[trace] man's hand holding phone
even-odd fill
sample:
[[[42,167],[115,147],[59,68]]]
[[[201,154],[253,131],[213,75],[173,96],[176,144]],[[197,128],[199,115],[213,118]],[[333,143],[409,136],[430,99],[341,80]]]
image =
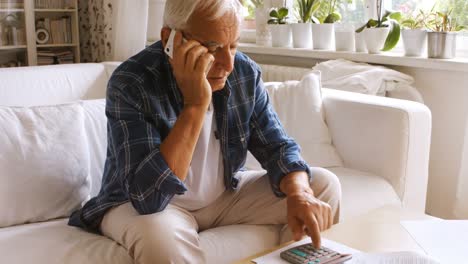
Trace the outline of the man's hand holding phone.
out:
[[[172,57],[170,60],[177,83],[184,97],[184,105],[188,106],[207,107],[211,101],[212,91],[211,86],[206,77],[214,61],[213,55],[208,52],[208,49],[195,40],[184,41],[184,39],[181,32],[176,31],[172,30],[171,34],[174,37],[169,37],[165,47],[165,52],[170,55],[172,47]],[[172,39],[174,43],[170,43]]]

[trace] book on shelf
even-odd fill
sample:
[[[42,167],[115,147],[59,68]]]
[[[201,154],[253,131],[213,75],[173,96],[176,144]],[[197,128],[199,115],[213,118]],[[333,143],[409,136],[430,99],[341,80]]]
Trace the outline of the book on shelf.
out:
[[[0,68],[19,67],[26,65],[20,60],[11,60],[11,61],[0,63]]]
[[[0,46],[10,46],[25,45],[26,43],[26,32],[24,28],[17,28],[13,26],[6,26],[0,23]]]
[[[20,9],[24,8],[24,1],[22,0],[0,0],[0,9]]]
[[[71,28],[71,16],[64,16],[59,18],[40,18],[36,20],[36,27],[37,29],[41,28],[46,29],[49,34],[49,40],[46,44],[69,44],[73,43]]]
[[[69,49],[44,49],[42,50],[38,50],[37,54],[38,56],[38,65],[63,64],[67,64],[74,63],[74,56],[73,52]]]
[[[73,9],[75,8],[74,1],[75,0],[35,0],[35,8],[38,9]]]

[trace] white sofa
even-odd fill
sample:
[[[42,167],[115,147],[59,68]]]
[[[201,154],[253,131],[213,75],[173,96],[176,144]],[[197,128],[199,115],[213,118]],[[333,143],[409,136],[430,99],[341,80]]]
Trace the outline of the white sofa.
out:
[[[341,179],[343,193],[341,216],[342,221],[384,205],[393,204],[424,213],[427,183],[431,120],[431,114],[427,107],[419,103],[332,90],[323,89],[323,103],[325,118],[335,147],[345,166],[329,168]],[[11,226],[0,226],[0,263],[50,263],[133,263],[125,249],[106,237],[90,233],[67,225],[67,217],[39,222],[17,223]],[[53,105],[72,101],[104,98],[107,80],[118,63],[103,63],[0,69],[0,106],[24,106]],[[210,263],[229,263],[277,245],[280,241],[280,226],[225,226],[200,232],[201,243]],[[84,121],[91,180],[90,197],[99,191],[106,150],[106,124],[103,110],[93,117],[93,110],[85,109]],[[0,204],[9,204],[14,208],[0,208],[0,219],[13,217],[23,209],[14,207],[16,198],[23,199],[26,194],[18,190],[15,197],[8,197],[9,201]],[[26,195],[32,200],[38,198],[34,191],[45,193],[51,185],[37,185]],[[0,184],[8,189],[10,175],[0,167]],[[11,124],[0,124],[0,131],[11,129]],[[0,141],[0,159],[9,154],[4,152]],[[93,128],[85,126],[95,121]],[[24,161],[23,167],[28,168],[28,161]]]

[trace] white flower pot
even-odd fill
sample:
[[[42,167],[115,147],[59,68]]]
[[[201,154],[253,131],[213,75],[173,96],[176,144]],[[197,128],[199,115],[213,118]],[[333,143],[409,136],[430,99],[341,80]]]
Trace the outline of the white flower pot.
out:
[[[291,25],[292,29],[293,39],[293,47],[296,48],[312,48],[312,24],[310,23],[297,23]]]
[[[366,46],[364,30],[364,31],[359,33],[355,33],[355,48],[356,52],[363,52],[367,53],[367,48]]]
[[[335,46],[334,39],[335,35],[334,30],[334,24],[328,23],[330,24],[327,23],[323,24],[312,24],[313,46],[314,49],[321,50],[334,50]]]
[[[451,59],[456,57],[457,32],[428,32],[428,58]]]
[[[427,33],[425,30],[421,29],[403,29],[401,32],[404,48],[405,52],[405,56],[415,56],[419,57],[423,55],[424,54],[427,47]]]
[[[335,41],[336,51],[341,51],[354,52],[355,50],[355,32],[353,31],[335,31]]]
[[[365,36],[366,48],[367,46],[368,53],[372,54],[376,54],[380,53],[384,46],[385,42],[390,30],[391,29],[387,27],[385,28],[367,28],[363,31]]]
[[[256,32],[255,41],[257,45],[266,46],[271,46],[271,34],[267,23],[269,16],[269,9],[265,8],[256,8],[255,10]]]
[[[292,41],[292,33],[291,28],[289,24],[277,24],[273,25],[269,25],[270,33],[271,31],[272,41],[272,46],[275,47],[291,47]]]

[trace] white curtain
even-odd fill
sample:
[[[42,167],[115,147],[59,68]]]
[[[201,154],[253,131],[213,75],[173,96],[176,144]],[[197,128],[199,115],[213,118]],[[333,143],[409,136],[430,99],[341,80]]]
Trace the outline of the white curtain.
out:
[[[149,0],[148,24],[148,31],[147,38],[149,42],[155,42],[159,40],[160,40],[160,32],[163,25],[163,17],[165,4],[166,0]]]
[[[147,36],[148,6],[148,0],[114,0],[114,12],[112,21],[113,27],[113,41],[114,47],[111,60],[116,61],[123,61],[127,59],[145,48]]]

